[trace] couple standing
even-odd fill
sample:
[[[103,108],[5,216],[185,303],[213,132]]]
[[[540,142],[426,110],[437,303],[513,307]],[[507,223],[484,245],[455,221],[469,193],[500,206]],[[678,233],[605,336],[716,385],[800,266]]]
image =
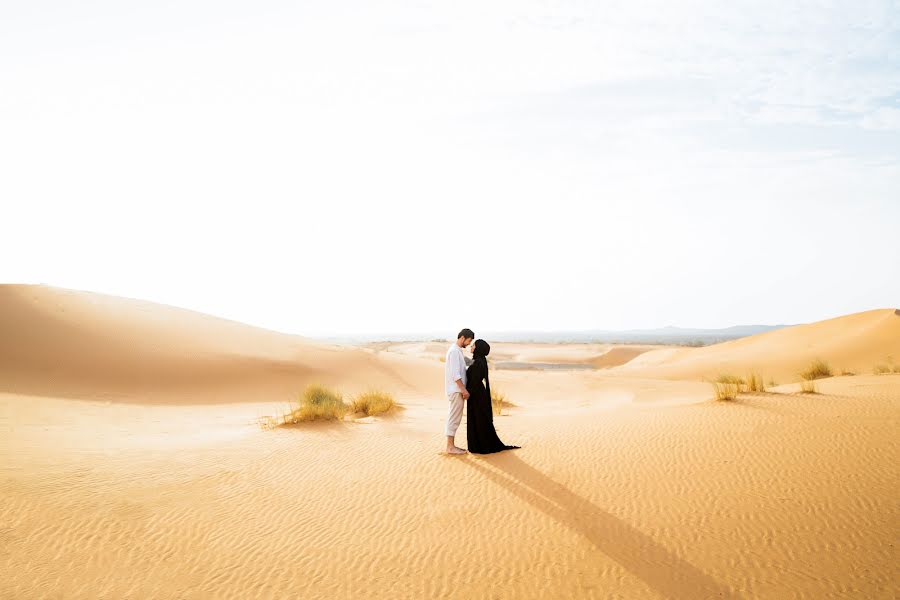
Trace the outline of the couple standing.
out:
[[[467,439],[469,452],[481,454],[493,453],[520,447],[505,445],[499,438],[494,427],[487,359],[490,349],[489,343],[481,339],[474,341],[474,333],[469,329],[464,329],[459,332],[457,340],[447,351],[445,365],[445,390],[448,396],[449,408],[445,431],[447,438],[447,454],[465,454],[466,450],[455,446],[455,435],[462,418],[464,403],[468,403],[467,412]],[[466,357],[462,349],[472,345],[472,359]]]

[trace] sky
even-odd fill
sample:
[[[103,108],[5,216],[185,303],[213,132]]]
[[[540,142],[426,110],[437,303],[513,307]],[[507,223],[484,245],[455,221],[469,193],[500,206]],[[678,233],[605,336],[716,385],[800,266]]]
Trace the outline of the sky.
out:
[[[900,1],[789,2],[779,1],[426,2],[369,0],[364,2],[37,0],[0,3],[0,282],[45,284],[157,301],[291,333],[311,335],[420,331],[620,329],[808,322],[868,309],[900,306]]]

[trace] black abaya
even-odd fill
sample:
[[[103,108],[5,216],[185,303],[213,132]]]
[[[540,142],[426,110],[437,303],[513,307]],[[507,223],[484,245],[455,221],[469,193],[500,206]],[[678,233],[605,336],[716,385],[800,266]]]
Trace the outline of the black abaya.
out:
[[[493,414],[489,388],[485,388],[484,381],[487,375],[487,362],[483,358],[474,361],[467,369],[467,381],[466,388],[470,395],[467,401],[467,433],[468,451],[472,453],[485,454],[498,452],[519,447],[506,445],[499,439],[493,424]]]

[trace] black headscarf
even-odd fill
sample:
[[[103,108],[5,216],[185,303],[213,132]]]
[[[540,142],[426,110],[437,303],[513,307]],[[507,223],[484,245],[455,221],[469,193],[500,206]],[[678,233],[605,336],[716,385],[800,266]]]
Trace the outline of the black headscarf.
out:
[[[480,362],[483,368],[486,392],[489,400],[491,398],[487,358],[490,352],[490,346],[484,339],[479,339],[474,342],[473,356],[474,362]]]

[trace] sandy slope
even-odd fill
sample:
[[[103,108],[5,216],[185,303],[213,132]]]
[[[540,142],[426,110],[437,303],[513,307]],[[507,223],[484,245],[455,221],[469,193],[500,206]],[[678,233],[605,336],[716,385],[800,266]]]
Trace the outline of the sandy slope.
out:
[[[549,363],[563,365],[592,365],[596,368],[605,368],[623,365],[644,353],[664,347],[651,345],[585,344],[580,343],[564,344],[491,342],[491,361],[501,364],[506,363]],[[445,355],[449,341],[445,342],[379,342],[367,344],[370,349],[436,360],[442,359]]]
[[[702,348],[663,349],[643,354],[619,369],[622,374],[633,374],[648,377],[674,379],[693,379],[712,378],[721,373],[745,374],[750,371],[758,371],[766,380],[773,378],[780,383],[800,380],[799,373],[817,358],[827,361],[838,375],[843,369],[858,373],[871,373],[876,365],[889,363],[891,359],[900,366],[900,310],[880,309],[853,314],[811,324],[795,326]]]
[[[524,448],[497,456],[452,458],[439,453],[446,400],[440,394],[440,363],[416,357],[324,347],[296,338],[185,314],[179,324],[180,344],[123,300],[122,312],[85,314],[89,295],[30,288],[40,301],[58,300],[42,313],[3,289],[0,405],[0,598],[894,598],[898,595],[897,538],[900,449],[900,375],[844,377],[819,381],[820,395],[766,394],[744,396],[736,403],[711,403],[706,384],[595,372],[496,372],[495,381],[517,405],[496,423],[502,438]],[[374,378],[391,387],[406,409],[390,417],[262,431],[253,422],[281,399],[278,390],[301,384],[320,375],[349,390]],[[63,325],[89,325],[91,357],[123,370],[144,368],[163,378],[200,356],[232,361],[170,384],[120,378],[87,361],[78,369],[52,371],[49,384],[38,381],[47,363],[36,341],[31,352],[16,354],[7,334],[34,331],[57,342],[84,334],[84,329],[56,331]],[[117,352],[105,351],[101,337],[131,326],[158,344],[116,345]],[[278,379],[259,362],[293,368],[293,360],[301,366]],[[51,352],[56,363],[75,358],[79,345]],[[39,396],[22,392],[59,390],[78,384],[78,393]],[[142,305],[165,324],[169,309]],[[219,377],[230,368],[243,373],[223,384]],[[227,390],[232,381],[242,382],[242,391]],[[215,403],[225,391],[230,403]]]
[[[148,302],[53,287],[25,285],[0,285],[0,375],[5,391],[29,394],[120,401],[197,403],[280,399],[287,400],[310,381],[344,386],[350,392],[369,385],[395,391],[402,389],[433,390],[442,367],[397,355],[376,358],[371,352],[315,343],[301,337],[282,334],[207,315]]]

